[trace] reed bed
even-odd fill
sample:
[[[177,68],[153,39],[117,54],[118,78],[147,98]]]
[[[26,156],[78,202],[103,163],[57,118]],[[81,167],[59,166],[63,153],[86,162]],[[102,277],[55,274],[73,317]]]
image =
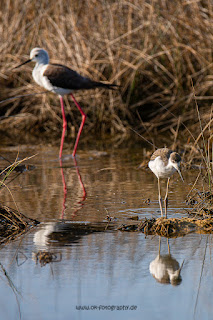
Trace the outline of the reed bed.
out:
[[[76,93],[76,97],[88,115],[86,124],[88,133],[96,132],[114,134],[120,132],[127,135],[129,126],[141,132],[145,130],[153,133],[169,131],[173,134],[184,123],[192,129],[194,134],[199,131],[198,120],[195,121],[195,100],[199,103],[201,120],[208,123],[213,95],[212,89],[213,79],[212,71],[213,5],[210,1],[172,1],[118,0],[69,1],[61,0],[40,1],[18,0],[10,1],[2,0],[0,4],[0,100],[21,95],[43,92],[43,90],[33,83],[31,75],[32,65],[12,71],[13,67],[27,59],[31,49],[37,46],[45,48],[49,52],[51,61],[55,63],[63,63],[84,75],[94,79],[119,84],[122,88],[113,91],[97,90]],[[60,103],[55,95],[50,93],[7,100],[1,104],[1,114],[0,129],[11,133],[24,132],[60,136],[61,130]],[[68,130],[74,134],[80,123],[80,115],[66,97],[66,111],[68,119]]]

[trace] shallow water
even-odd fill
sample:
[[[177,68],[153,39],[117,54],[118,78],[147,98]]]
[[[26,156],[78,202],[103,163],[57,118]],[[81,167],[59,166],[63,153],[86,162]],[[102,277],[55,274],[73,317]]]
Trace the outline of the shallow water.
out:
[[[65,152],[61,169],[58,159],[58,148],[47,147],[43,148],[23,147],[19,150],[19,158],[39,153],[28,162],[36,168],[19,174],[13,173],[9,179],[15,179],[8,183],[14,200],[6,188],[1,190],[0,201],[6,205],[15,208],[14,201],[21,212],[29,217],[37,219],[43,223],[23,237],[1,248],[0,257],[1,284],[0,289],[0,319],[105,319],[122,317],[122,319],[160,319],[164,318],[177,319],[211,319],[213,315],[212,298],[212,235],[191,234],[182,238],[169,239],[169,248],[166,238],[146,237],[141,233],[122,232],[109,229],[104,230],[103,223],[108,215],[115,218],[117,224],[124,222],[126,218],[136,215],[140,218],[160,215],[158,202],[156,177],[148,170],[137,170],[138,166],[142,160],[143,149],[131,150],[123,149],[100,152],[92,150],[85,152],[79,151],[76,165],[70,155]],[[179,217],[185,215],[185,199],[197,176],[197,172],[183,172],[185,183],[176,175],[172,178],[169,195],[169,216]],[[55,254],[55,261],[42,266],[35,256],[41,249]],[[17,148],[1,148],[0,153],[11,161],[15,159]],[[0,159],[1,167],[7,166],[6,160]],[[165,182],[161,188],[165,191]],[[159,256],[159,243],[161,243],[161,248]],[[95,233],[93,227],[100,231]],[[150,203],[145,203],[149,197]]]

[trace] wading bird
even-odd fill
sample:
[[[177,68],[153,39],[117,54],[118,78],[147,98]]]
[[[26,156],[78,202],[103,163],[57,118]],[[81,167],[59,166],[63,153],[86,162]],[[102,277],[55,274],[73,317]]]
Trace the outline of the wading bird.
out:
[[[170,177],[177,171],[181,177],[182,181],[184,181],[182,175],[181,176],[180,166],[181,158],[179,154],[170,150],[167,148],[160,148],[155,151],[152,155],[148,164],[148,165],[151,170],[156,176],[158,180],[158,184],[159,202],[161,212],[161,216],[163,216],[162,203],[162,201],[160,189],[160,178],[167,178],[167,184],[166,193],[164,201],[165,207],[165,217],[167,218],[168,197],[168,193]]]
[[[57,64],[49,64],[49,56],[46,50],[39,48],[33,48],[30,53],[30,59],[19,65],[14,68],[17,68],[21,66],[32,61],[36,63],[32,73],[35,82],[46,89],[59,95],[61,106],[63,121],[63,128],[60,147],[59,158],[61,158],[62,154],[63,146],[67,124],[65,113],[63,99],[63,95],[70,94],[76,106],[81,113],[82,119],[77,136],[72,155],[75,156],[78,144],[83,127],[86,119],[86,115],[80,106],[75,99],[72,93],[73,91],[78,90],[87,89],[85,90],[101,87],[109,89],[113,89],[118,86],[114,84],[106,84],[101,82],[97,82],[90,79],[82,76],[75,71],[63,65]]]

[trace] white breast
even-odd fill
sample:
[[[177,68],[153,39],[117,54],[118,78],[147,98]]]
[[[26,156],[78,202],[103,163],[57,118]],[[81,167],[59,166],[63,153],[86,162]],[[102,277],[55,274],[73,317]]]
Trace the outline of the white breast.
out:
[[[46,67],[47,69],[48,65],[43,65],[39,64],[41,65],[36,65],[32,73],[34,79],[37,84],[43,87],[47,90],[55,93],[62,96],[66,94],[68,94],[72,92],[70,89],[66,89],[58,87],[53,86],[47,77],[43,75],[46,70]]]
[[[43,83],[43,74],[47,67],[47,65],[36,64],[33,70],[32,74],[33,78],[37,84],[43,87],[45,87]],[[45,88],[48,90],[50,89]]]
[[[151,170],[156,176],[158,178],[167,178],[171,176],[172,174],[176,172],[176,169],[168,162],[169,163],[165,166],[160,156],[159,156],[154,159],[156,160],[153,160],[149,161],[148,165]]]

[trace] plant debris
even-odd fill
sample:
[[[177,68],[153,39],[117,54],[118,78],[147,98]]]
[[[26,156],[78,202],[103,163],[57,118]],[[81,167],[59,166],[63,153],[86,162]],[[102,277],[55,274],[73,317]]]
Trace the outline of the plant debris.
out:
[[[204,218],[213,218],[213,195],[210,191],[204,192],[196,191],[193,195],[188,197],[186,201],[187,204],[191,206],[192,206],[192,210],[190,210],[187,212],[191,215],[195,215]]]
[[[15,239],[19,236],[24,233],[32,227],[40,223],[39,221],[32,219],[27,217],[21,213],[0,203],[0,244],[6,243]]]
[[[49,263],[56,262],[60,262],[62,259],[62,254],[60,253],[56,253],[45,251],[41,251],[40,249],[35,255],[36,265],[39,262],[41,266],[42,267]]]
[[[137,224],[136,223],[123,225],[118,228],[118,230],[123,231],[140,231],[147,235],[157,235],[167,237],[180,237],[192,232],[203,233],[213,233],[213,218],[200,219],[192,218],[180,218],[182,219],[174,218],[169,219],[162,217],[160,218],[154,218],[148,219],[146,218],[142,220]]]

